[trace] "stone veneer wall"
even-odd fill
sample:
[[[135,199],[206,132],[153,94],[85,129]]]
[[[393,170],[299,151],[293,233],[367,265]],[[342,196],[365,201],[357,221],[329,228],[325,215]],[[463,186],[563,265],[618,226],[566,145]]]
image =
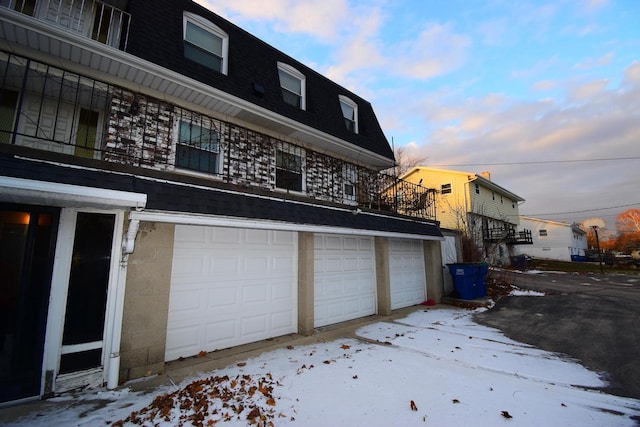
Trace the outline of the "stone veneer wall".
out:
[[[276,188],[275,150],[278,145],[295,145],[261,133],[172,105],[168,103],[121,89],[112,88],[110,107],[106,129],[107,136],[105,141],[103,159],[110,162],[141,166],[161,170],[175,170],[175,136],[177,124],[180,120],[189,120],[201,126],[216,130],[219,137],[219,154],[224,158],[220,174],[211,177],[235,184],[272,190]],[[377,172],[306,148],[305,157],[306,194],[317,199],[342,203],[344,199],[345,168],[357,171],[358,187],[368,187],[367,183]]]

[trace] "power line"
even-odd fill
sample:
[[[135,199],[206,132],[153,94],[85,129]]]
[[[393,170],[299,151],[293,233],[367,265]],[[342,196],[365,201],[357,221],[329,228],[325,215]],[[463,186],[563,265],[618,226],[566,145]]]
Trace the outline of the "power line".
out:
[[[601,208],[583,210],[566,212],[550,213],[527,214],[522,214],[528,216],[540,216],[561,215],[579,213],[591,212],[622,208],[640,205],[640,201],[639,203],[635,203],[623,205]]]
[[[628,157],[609,158],[589,159],[558,160],[540,161],[511,162],[483,163],[454,164],[430,164],[430,166],[460,167],[481,166],[490,166],[513,165],[525,165],[548,164],[570,163],[583,162],[619,161],[634,160],[639,160],[640,156],[632,156]]]

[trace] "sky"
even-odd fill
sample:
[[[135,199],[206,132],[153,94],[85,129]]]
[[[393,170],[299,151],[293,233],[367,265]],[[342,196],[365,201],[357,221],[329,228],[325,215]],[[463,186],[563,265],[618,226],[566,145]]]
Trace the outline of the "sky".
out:
[[[393,322],[374,322],[356,330],[357,338],[346,338],[300,346],[292,345],[237,362],[225,368],[189,378],[174,386],[165,386],[147,393],[143,391],[132,392],[126,387],[115,391],[87,390],[47,400],[43,409],[6,425],[11,426],[80,426],[113,425],[120,419],[125,426],[152,425],[166,427],[180,425],[194,415],[194,408],[199,406],[203,424],[229,418],[214,425],[236,426],[257,425],[250,422],[252,414],[264,417],[262,425],[320,427],[328,426],[490,426],[511,425],[536,427],[635,426],[632,417],[640,415],[640,401],[607,394],[596,389],[607,384],[600,375],[583,367],[574,360],[508,339],[498,330],[474,323],[472,315],[487,309],[466,310],[455,308],[436,307],[418,310]],[[528,291],[514,291],[518,298],[537,298],[545,295]]]
[[[477,173],[489,171],[495,183],[527,200],[520,207],[521,214],[555,221],[577,222],[594,217],[603,218],[608,229],[615,229],[615,215],[629,208],[640,209],[638,186],[640,163],[640,2],[636,0],[449,0],[242,0],[197,0],[201,4],[301,62],[371,102],[389,142],[427,166]]]

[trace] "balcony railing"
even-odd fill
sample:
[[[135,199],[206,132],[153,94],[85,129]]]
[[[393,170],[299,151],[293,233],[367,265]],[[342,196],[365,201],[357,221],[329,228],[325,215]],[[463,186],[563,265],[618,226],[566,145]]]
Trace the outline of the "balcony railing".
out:
[[[512,228],[509,229],[497,228],[485,230],[484,241],[495,243],[503,242],[509,245],[529,244],[533,244],[531,230],[525,229],[521,231],[517,231]]]
[[[362,166],[309,149],[142,94],[16,55],[0,51],[0,144],[14,145],[101,161],[105,169],[121,164],[147,169],[197,176],[209,180],[213,187],[221,182],[242,187],[246,191],[271,190],[349,206],[391,212],[435,221],[435,191]]]
[[[107,3],[95,0],[1,0],[0,5],[17,11],[49,24],[66,29],[97,41],[119,49],[125,50],[127,45],[130,22],[129,14]]]

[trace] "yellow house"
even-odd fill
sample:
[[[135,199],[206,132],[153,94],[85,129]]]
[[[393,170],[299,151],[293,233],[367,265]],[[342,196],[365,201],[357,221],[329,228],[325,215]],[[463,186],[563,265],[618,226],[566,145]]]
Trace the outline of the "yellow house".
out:
[[[523,198],[493,182],[488,172],[475,173],[416,166],[399,178],[436,191],[435,204],[436,218],[440,223],[441,228],[461,231],[466,236],[471,238],[482,251],[482,256],[490,261],[501,262],[508,261],[508,256],[513,254],[511,249],[514,244],[531,244],[531,234],[528,230],[516,231],[519,225],[519,204],[525,202]]]

